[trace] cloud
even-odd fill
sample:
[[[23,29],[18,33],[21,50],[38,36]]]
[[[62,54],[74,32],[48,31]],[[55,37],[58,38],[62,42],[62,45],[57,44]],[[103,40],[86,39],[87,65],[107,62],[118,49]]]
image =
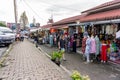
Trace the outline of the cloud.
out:
[[[36,21],[40,22],[41,24],[45,24],[48,19],[51,15],[52,14],[54,15],[55,21],[57,21],[64,18],[71,16],[77,15],[81,13],[80,12],[85,10],[96,6],[102,3],[109,1],[112,1],[110,0],[16,0],[17,2],[18,14],[18,18],[24,10],[28,16],[29,21],[32,22],[33,15],[36,19]],[[10,20],[10,22],[14,22],[14,13],[13,0],[0,0],[3,3],[0,6],[0,13],[1,17],[0,20],[5,20],[9,22]],[[27,2],[35,12],[34,12],[23,2]],[[34,14],[37,13],[38,15]],[[39,15],[39,17],[37,16]]]

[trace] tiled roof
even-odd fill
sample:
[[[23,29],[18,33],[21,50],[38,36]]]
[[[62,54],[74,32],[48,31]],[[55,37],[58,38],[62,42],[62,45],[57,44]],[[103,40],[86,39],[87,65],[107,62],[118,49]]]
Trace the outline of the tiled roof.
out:
[[[48,28],[52,27],[52,24],[49,24],[41,26],[41,28]]]
[[[71,23],[76,22],[76,20],[78,20],[84,15],[79,15],[75,16],[63,19],[52,24],[55,25],[61,25]]]
[[[93,14],[89,15],[82,18],[80,18],[80,22],[87,22],[92,21],[105,20],[116,19],[120,18],[120,9],[115,9],[117,10],[113,10],[99,13],[95,14]]]
[[[61,28],[68,28],[68,26],[66,25],[60,25],[56,26],[54,26],[52,27],[56,29]]]
[[[93,10],[94,10],[105,7],[119,3],[120,3],[120,0],[112,0],[114,1],[107,2],[98,6],[92,8],[88,10],[81,12],[83,13]]]

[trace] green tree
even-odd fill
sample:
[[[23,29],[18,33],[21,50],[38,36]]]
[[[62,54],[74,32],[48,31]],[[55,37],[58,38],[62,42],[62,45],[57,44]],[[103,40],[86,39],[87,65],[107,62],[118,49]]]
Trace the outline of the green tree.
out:
[[[2,23],[0,23],[1,28],[2,27],[6,27],[6,25]]]

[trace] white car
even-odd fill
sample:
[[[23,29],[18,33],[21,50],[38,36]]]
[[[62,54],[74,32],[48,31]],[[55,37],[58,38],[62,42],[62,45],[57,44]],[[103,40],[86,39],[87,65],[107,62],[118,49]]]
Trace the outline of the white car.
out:
[[[6,46],[15,41],[15,33],[13,33],[11,29],[6,27],[0,27],[0,31],[1,35],[0,33],[0,40],[1,38],[2,42],[0,42],[0,44],[5,44]]]

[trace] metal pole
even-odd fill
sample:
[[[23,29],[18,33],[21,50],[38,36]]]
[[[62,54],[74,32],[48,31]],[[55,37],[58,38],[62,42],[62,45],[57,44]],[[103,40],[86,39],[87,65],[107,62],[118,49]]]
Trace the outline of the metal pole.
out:
[[[17,9],[16,0],[14,0],[14,10],[15,22],[16,29],[17,33],[19,33],[19,29],[17,23]]]

